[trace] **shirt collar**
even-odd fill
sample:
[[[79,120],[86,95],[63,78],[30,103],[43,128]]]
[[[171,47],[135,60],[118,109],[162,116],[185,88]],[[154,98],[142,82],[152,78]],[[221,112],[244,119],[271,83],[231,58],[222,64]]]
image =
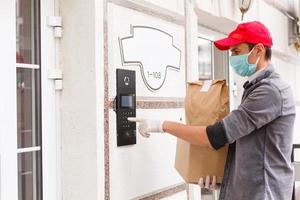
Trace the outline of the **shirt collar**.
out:
[[[257,78],[268,66],[269,65],[265,66],[265,67],[260,69],[250,76],[248,77],[248,81],[251,82]]]
[[[258,71],[247,79],[249,80],[245,82],[243,86],[245,89],[248,88],[253,85],[265,78],[267,77],[274,72],[274,68],[272,64],[270,64],[268,65],[262,69]]]

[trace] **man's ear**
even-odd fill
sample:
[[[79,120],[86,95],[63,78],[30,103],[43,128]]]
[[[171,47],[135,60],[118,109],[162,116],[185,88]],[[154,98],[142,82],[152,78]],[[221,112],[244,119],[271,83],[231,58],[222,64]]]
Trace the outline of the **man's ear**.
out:
[[[258,56],[262,56],[265,52],[265,48],[263,44],[262,43],[258,43],[255,47],[256,49],[256,53]]]

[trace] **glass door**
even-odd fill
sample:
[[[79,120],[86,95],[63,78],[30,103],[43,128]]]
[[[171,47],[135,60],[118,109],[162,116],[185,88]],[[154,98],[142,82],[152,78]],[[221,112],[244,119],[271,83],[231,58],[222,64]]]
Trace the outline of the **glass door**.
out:
[[[199,80],[220,79],[226,79],[228,82],[228,52],[226,51],[221,51],[216,48],[211,40],[200,37],[198,37],[198,78]]]
[[[17,133],[18,147],[17,151],[18,155],[18,200],[42,200],[42,155],[41,110],[41,97],[40,44],[40,11],[39,0],[16,0],[16,66],[17,88]]]

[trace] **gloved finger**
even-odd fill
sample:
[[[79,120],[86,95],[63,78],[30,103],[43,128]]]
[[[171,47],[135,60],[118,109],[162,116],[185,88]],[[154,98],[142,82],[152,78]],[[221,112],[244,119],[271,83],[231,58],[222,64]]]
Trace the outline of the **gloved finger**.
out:
[[[141,125],[140,125],[138,129],[139,129],[139,133],[144,137],[145,137],[149,138],[150,136],[150,134],[146,132],[144,127]]]
[[[139,127],[140,134],[144,137],[149,137],[149,134],[145,131],[146,130],[142,128],[142,126]]]
[[[144,132],[141,125],[140,127],[139,125],[138,129],[139,133],[143,136],[144,136]]]
[[[202,189],[204,186],[204,182],[203,177],[200,177],[198,183],[198,184]]]
[[[134,117],[128,117],[127,120],[133,122],[139,122],[143,121],[143,119]]]
[[[148,138],[150,137],[150,134],[148,133],[141,133],[142,136]]]
[[[150,136],[150,134],[146,132],[145,135],[145,137],[149,138]]]
[[[142,135],[144,137],[146,137],[145,132],[139,128],[139,132],[141,136]]]
[[[210,183],[210,176],[207,175],[205,180],[205,184],[204,188],[205,188],[209,189]]]
[[[210,186],[211,189],[215,189],[216,187],[216,176],[213,176],[212,178],[212,182]]]

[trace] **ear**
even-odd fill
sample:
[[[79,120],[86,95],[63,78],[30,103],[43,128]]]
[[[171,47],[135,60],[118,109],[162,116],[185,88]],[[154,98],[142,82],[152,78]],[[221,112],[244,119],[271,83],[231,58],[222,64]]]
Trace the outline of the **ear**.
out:
[[[256,49],[256,53],[258,56],[262,56],[265,52],[265,48],[263,44],[262,43],[258,43],[255,47]]]

